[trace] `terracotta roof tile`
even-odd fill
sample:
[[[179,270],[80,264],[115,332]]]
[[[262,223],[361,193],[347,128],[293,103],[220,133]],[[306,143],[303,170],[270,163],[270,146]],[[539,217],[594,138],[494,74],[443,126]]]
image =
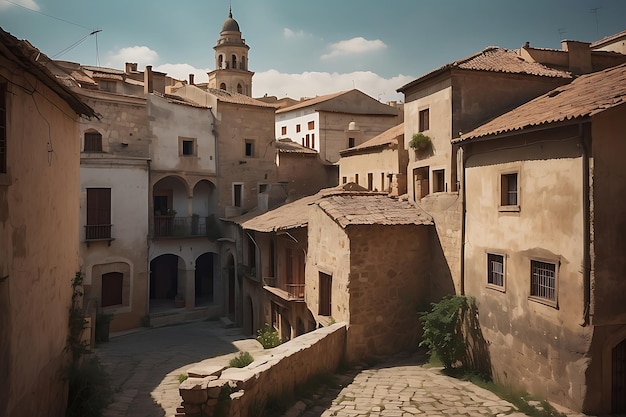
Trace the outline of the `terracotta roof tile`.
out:
[[[626,63],[622,65],[594,73],[581,76],[569,84],[557,88],[509,112],[494,119],[452,141],[456,143],[489,135],[494,135],[541,125],[588,117],[626,102]]]
[[[494,46],[490,46],[481,51],[470,56],[444,65],[401,87],[397,91],[402,92],[426,79],[430,78],[449,69],[455,68],[474,71],[485,71],[501,73],[522,74],[550,77],[563,78],[572,78],[571,74],[568,72],[550,68],[539,63],[525,60],[519,55],[517,51]]]
[[[314,202],[343,228],[353,225],[428,225],[434,224],[431,216],[419,208],[406,201],[399,200],[380,193],[363,193],[351,194],[350,193],[326,196]]]
[[[306,154],[317,155],[317,153],[314,149],[307,148],[295,142],[288,138],[281,138],[283,139],[278,139],[276,143],[276,147],[280,153],[295,153]]]
[[[239,93],[232,93],[221,89],[209,88],[206,90],[211,94],[217,97],[220,101],[229,103],[251,105],[259,107],[276,108],[277,106],[272,104],[263,102]]]
[[[396,126],[395,126],[367,141],[355,147],[343,150],[339,153],[343,156],[348,155],[356,151],[378,147],[395,143],[396,145],[398,142],[398,137],[404,135],[404,123],[402,123]]]
[[[614,41],[623,37],[626,37],[626,30],[623,31],[612,35],[610,35],[605,37],[590,44],[590,48],[592,49],[603,46]]]

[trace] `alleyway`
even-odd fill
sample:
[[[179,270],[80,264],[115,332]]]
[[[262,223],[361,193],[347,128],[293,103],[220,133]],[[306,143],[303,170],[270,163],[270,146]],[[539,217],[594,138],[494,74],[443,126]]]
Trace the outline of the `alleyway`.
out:
[[[110,374],[115,394],[114,401],[107,409],[103,417],[173,417],[181,401],[178,392],[178,376],[197,363],[226,365],[238,350],[248,351],[253,355],[263,349],[255,340],[243,337],[240,329],[223,329],[218,322],[201,321],[182,325],[142,330],[112,338],[110,342],[98,346],[95,351]],[[472,384],[442,375],[437,369],[429,369],[417,364],[414,357],[392,358],[388,363],[367,369],[356,369],[337,375],[332,383],[319,386],[290,408],[284,417],[308,417],[333,416],[346,417],[369,416],[409,417],[413,415],[426,416],[523,416],[510,404],[491,393]],[[570,413],[568,417],[578,416]]]

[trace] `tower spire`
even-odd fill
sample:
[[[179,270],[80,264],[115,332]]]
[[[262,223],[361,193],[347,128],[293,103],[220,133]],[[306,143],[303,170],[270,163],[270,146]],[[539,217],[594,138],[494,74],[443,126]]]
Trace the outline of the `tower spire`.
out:
[[[232,0],[229,3],[229,17],[232,18]]]

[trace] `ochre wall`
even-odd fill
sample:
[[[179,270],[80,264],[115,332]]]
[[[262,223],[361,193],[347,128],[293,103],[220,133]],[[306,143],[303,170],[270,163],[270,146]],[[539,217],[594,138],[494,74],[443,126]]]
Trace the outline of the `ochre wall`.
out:
[[[76,114],[64,101],[28,73],[16,68],[10,62],[0,61],[0,79],[8,79],[7,141],[8,175],[0,174],[0,307],[0,393],[0,416],[63,416],[66,403],[67,386],[61,378],[61,373],[68,359],[64,351],[68,328],[68,314],[72,290],[71,282],[78,269],[78,221],[79,159],[80,145]]]

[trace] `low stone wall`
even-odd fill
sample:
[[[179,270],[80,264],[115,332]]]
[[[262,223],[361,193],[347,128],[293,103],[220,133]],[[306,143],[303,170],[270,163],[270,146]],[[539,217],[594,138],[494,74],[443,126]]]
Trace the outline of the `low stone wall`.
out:
[[[176,417],[209,417],[216,416],[242,417],[255,416],[272,398],[288,398],[293,395],[296,387],[303,385],[312,377],[331,373],[337,369],[343,359],[346,339],[346,323],[337,323],[330,326],[302,335],[275,348],[267,350],[263,356],[258,358],[245,368],[225,368],[219,367],[191,368],[188,372],[189,378],[180,384],[179,391],[183,401]]]

